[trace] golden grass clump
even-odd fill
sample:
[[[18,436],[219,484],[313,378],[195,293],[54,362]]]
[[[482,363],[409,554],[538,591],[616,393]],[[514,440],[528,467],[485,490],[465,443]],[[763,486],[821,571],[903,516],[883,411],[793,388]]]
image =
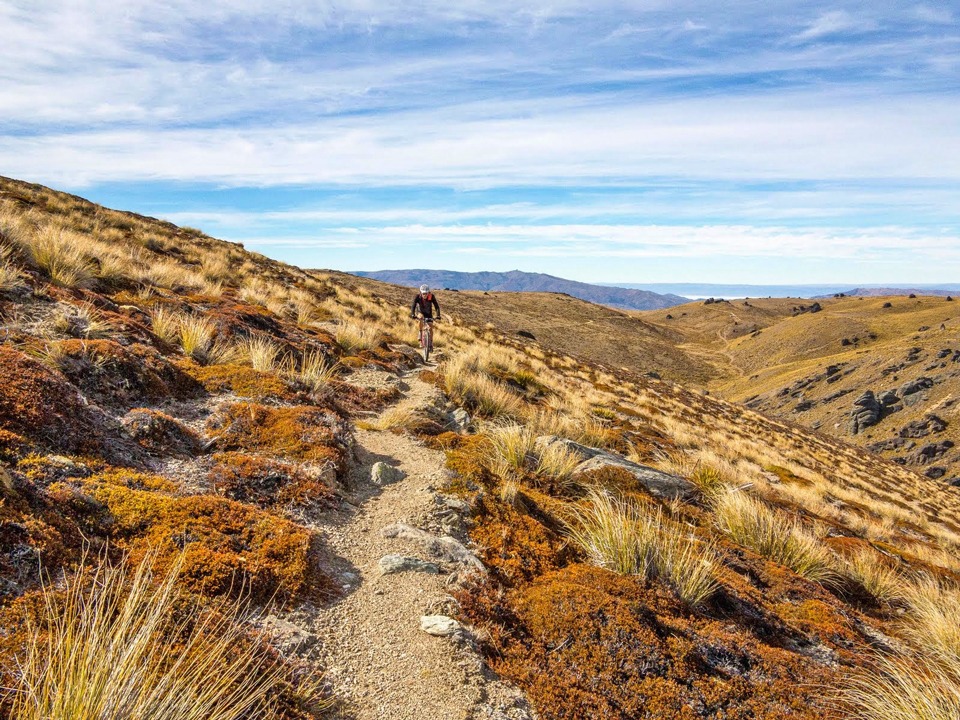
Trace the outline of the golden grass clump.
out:
[[[281,351],[277,343],[264,336],[253,336],[243,341],[240,345],[240,352],[253,369],[263,372],[276,372],[278,368],[278,360]]]
[[[349,322],[342,322],[337,326],[334,336],[337,343],[345,352],[351,353],[376,348],[383,339],[377,326],[369,323]]]
[[[0,246],[0,292],[6,292],[19,287],[22,283],[20,274],[16,267],[12,264],[11,259],[12,254],[9,248],[5,246]]]
[[[48,226],[38,230],[33,236],[24,236],[28,239],[25,249],[28,253],[33,264],[46,275],[54,284],[69,287],[90,287],[95,279],[95,268],[84,250],[84,237],[53,226]]]
[[[200,362],[206,361],[208,351],[212,348],[215,332],[215,326],[204,317],[191,315],[183,315],[177,324],[177,331],[180,344],[185,354]]]
[[[538,476],[556,481],[562,484],[568,483],[575,469],[583,462],[583,458],[577,453],[561,443],[553,443],[538,449],[535,472]]]
[[[718,587],[714,571],[719,556],[713,547],[693,537],[679,525],[664,517],[661,507],[653,511],[599,490],[590,493],[588,505],[574,509],[574,518],[568,525],[568,534],[596,565],[619,573],[638,575],[648,579],[658,578],[670,585],[680,598],[693,607],[711,597]]]
[[[813,581],[828,584],[837,580],[836,559],[818,538],[804,528],[798,521],[783,514],[741,491],[729,491],[716,497],[714,501],[715,518],[719,527],[733,540]]]
[[[45,587],[40,623],[32,628],[18,683],[12,694],[13,716],[23,720],[127,720],[134,717],[143,720],[237,720],[251,716],[270,717],[270,700],[284,678],[265,648],[247,640],[240,624],[236,606],[227,608],[228,612],[205,611],[180,600],[177,592],[178,566],[155,584],[150,569],[153,558],[147,556],[132,573],[123,567],[95,567],[89,583],[77,576],[61,592]]]
[[[503,384],[482,372],[482,363],[476,355],[464,353],[443,364],[443,379],[445,388],[449,396],[475,413],[487,418],[515,418],[520,416],[522,405],[519,397]]]
[[[307,349],[302,356],[298,367],[293,359],[289,355],[286,365],[286,373],[315,392],[328,384],[340,373],[340,365],[334,360],[330,360],[321,350]]]
[[[165,342],[172,344],[177,342],[179,338],[180,326],[180,322],[183,317],[183,313],[164,307],[158,307],[150,313],[151,329],[156,336]]]
[[[928,654],[936,656],[960,669],[960,590],[954,586],[945,586],[931,576],[924,576],[917,581],[905,585],[905,595],[908,609],[903,621],[903,633]]]
[[[880,601],[889,603],[901,601],[905,599],[907,579],[902,572],[892,566],[877,552],[863,548],[842,560],[841,572],[857,581],[875,598]]]
[[[857,672],[850,677],[842,693],[842,697],[851,712],[849,717],[859,720],[955,720],[960,717],[960,663],[956,659],[925,662],[916,659],[880,657],[875,662],[875,667]]]

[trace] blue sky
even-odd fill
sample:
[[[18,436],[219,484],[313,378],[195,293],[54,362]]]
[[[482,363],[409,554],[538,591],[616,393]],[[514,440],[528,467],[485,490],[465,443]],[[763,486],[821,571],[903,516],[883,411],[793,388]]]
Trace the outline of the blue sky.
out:
[[[409,267],[539,271],[594,282],[947,282],[960,278],[960,4],[956,2],[749,2],[557,0],[272,2],[245,1],[0,0],[0,174],[48,184],[112,206],[164,217],[302,266],[368,270]]]

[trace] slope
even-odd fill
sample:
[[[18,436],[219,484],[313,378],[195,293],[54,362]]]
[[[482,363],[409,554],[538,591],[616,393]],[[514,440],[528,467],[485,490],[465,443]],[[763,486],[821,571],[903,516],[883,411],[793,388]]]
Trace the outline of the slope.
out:
[[[240,590],[264,612],[248,642],[269,642],[284,672],[275,707],[256,717],[529,717],[528,701],[540,718],[833,718],[862,709],[865,696],[891,707],[940,689],[934,703],[960,696],[956,628],[960,499],[955,489],[843,442],[644,374],[654,361],[626,369],[591,359],[602,354],[541,319],[597,310],[571,299],[534,297],[449,293],[451,321],[438,329],[438,365],[423,367],[410,344],[409,290],[335,273],[307,273],[185,228],[100,207],[41,187],[0,180],[0,374],[0,613],[9,632],[0,637],[4,687],[15,687],[33,613],[41,613],[39,564],[55,575],[77,571],[86,542],[121,563],[144,558],[162,571],[181,557],[181,602],[213,613]],[[683,334],[617,313],[617,322],[649,341],[649,353]],[[542,321],[545,341],[515,333]],[[875,681],[882,676],[902,680],[894,695]],[[578,357],[553,348],[547,342],[574,344]],[[849,693],[850,682],[871,683],[860,697]],[[944,704],[942,717],[956,717],[959,708]],[[324,693],[310,681],[326,673]]]
[[[822,312],[810,312],[810,301],[774,300],[689,305],[675,309],[669,321],[663,312],[642,317],[684,335],[683,349],[714,361],[719,373],[710,386],[727,396],[770,414],[780,416],[863,445],[935,479],[951,482],[960,478],[960,417],[957,406],[960,389],[960,307],[939,296],[826,299],[819,302]]]

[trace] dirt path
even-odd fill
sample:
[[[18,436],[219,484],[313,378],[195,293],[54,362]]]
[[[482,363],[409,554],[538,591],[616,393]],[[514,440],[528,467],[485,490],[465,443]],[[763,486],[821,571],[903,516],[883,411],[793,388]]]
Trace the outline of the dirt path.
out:
[[[355,720],[421,720],[524,719],[533,717],[521,693],[496,679],[483,665],[467,630],[452,637],[433,637],[420,629],[421,616],[454,614],[455,606],[447,586],[451,575],[409,571],[383,575],[379,562],[385,555],[398,554],[438,563],[444,572],[463,569],[432,555],[424,542],[385,536],[382,530],[399,522],[441,536],[464,522],[450,508],[447,498],[438,492],[447,480],[443,453],[429,449],[410,436],[386,431],[356,430],[356,466],[344,508],[330,523],[320,527],[330,551],[324,561],[327,571],[341,583],[344,595],[330,604],[294,620],[317,640],[312,654],[326,669],[327,677],[341,705],[339,717]],[[437,389],[410,375],[402,379],[403,404],[425,405],[445,402]],[[370,481],[371,466],[381,460],[405,473],[404,479],[381,488]]]

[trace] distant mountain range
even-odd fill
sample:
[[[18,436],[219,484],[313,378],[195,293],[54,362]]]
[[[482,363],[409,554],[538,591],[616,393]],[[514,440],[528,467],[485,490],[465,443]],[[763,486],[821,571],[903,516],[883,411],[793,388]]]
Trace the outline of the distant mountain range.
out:
[[[399,285],[406,285],[412,288],[424,284],[437,289],[513,292],[545,292],[562,293],[597,304],[628,310],[651,310],[671,307],[689,302],[688,298],[672,294],[661,294],[646,290],[596,285],[568,280],[545,274],[518,271],[502,272],[480,272],[472,273],[438,270],[413,269],[407,270],[361,271],[353,274]]]
[[[960,294],[960,284],[951,283],[931,284],[903,283],[883,286],[871,284],[771,284],[767,285],[704,283],[616,283],[621,287],[642,289],[658,293],[670,293],[694,299],[713,297],[718,298],[759,298],[774,297],[817,298],[830,297],[839,293],[849,295],[907,295],[912,292],[918,295],[935,295]]]

